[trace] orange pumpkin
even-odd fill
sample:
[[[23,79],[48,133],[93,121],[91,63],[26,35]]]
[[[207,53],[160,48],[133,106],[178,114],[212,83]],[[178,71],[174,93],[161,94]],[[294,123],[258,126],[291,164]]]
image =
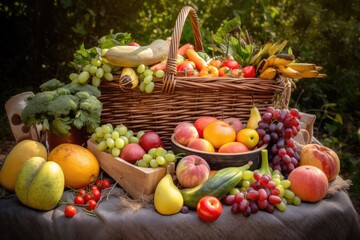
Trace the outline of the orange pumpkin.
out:
[[[88,185],[92,182],[96,180],[99,175],[100,166],[98,161],[94,155],[87,149],[79,145],[75,144],[68,143],[64,143],[59,145],[52,150],[51,151],[48,156],[48,161],[53,161],[59,164],[63,171],[65,179],[65,186],[77,189],[84,187]]]

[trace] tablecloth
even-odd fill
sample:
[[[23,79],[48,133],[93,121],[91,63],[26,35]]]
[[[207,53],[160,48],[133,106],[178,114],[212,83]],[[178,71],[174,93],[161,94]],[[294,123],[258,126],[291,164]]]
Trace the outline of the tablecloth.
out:
[[[232,214],[229,206],[224,206],[222,214],[217,221],[210,223],[203,222],[197,216],[196,211],[191,211],[187,214],[181,213],[169,216],[164,216],[157,213],[152,204],[135,211],[121,207],[119,196],[111,195],[107,198],[103,198],[96,210],[99,217],[89,216],[81,207],[77,207],[77,214],[72,218],[65,218],[64,213],[65,205],[60,205],[52,211],[37,211],[24,206],[20,203],[14,194],[0,200],[0,239],[64,239],[68,240],[75,239],[169,239],[173,240],[180,239],[244,239],[248,240],[259,239],[360,239],[360,227],[359,218],[349,197],[345,190],[341,190],[334,195],[317,203],[303,203],[299,206],[288,205],[287,209],[284,213],[277,210],[272,214],[263,211],[253,214],[249,217],[245,217],[241,214]],[[63,195],[62,199],[69,202],[74,198],[73,193],[67,190]]]

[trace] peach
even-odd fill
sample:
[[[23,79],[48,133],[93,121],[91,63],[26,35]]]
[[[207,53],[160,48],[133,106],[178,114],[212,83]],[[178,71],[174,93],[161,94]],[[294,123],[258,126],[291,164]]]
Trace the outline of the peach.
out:
[[[202,138],[198,138],[190,142],[187,146],[188,147],[192,149],[193,149],[206,152],[215,152],[215,150],[211,143],[207,140]]]
[[[197,130],[198,130],[199,136],[201,139],[203,136],[203,131],[206,125],[211,122],[217,120],[215,117],[207,116],[202,116],[195,120],[194,125]]]
[[[324,198],[328,190],[329,185],[326,174],[318,168],[310,165],[303,165],[298,167],[291,171],[287,179],[291,182],[290,189],[297,196],[299,196],[302,201],[311,202],[317,202]]]
[[[230,118],[225,118],[224,121],[228,123],[231,127],[232,126],[236,133],[238,133],[242,128],[243,130],[243,125],[240,119],[233,117],[228,117]]]
[[[249,150],[245,144],[238,142],[228,142],[230,143],[223,144],[218,150],[219,153],[237,153],[248,152]]]
[[[181,123],[177,126],[175,128],[174,133],[174,137],[177,142],[184,146],[186,146],[192,141],[200,137],[197,130],[193,124],[184,122],[186,123]]]
[[[329,148],[321,145],[315,144],[307,144],[302,147],[300,154],[300,160],[299,165],[311,165],[316,167],[320,169],[324,172],[328,179],[328,181],[334,180],[340,171],[340,161],[338,156],[336,152]]]

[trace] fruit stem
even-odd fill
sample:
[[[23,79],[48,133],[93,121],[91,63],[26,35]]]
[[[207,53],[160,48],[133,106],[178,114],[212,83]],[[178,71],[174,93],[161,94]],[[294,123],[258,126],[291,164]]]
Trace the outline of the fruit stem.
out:
[[[262,151],[261,149],[261,166],[259,170],[260,173],[262,174],[266,174],[270,176],[272,175],[271,172],[270,167],[269,169],[268,158],[268,151],[267,149],[263,149]]]

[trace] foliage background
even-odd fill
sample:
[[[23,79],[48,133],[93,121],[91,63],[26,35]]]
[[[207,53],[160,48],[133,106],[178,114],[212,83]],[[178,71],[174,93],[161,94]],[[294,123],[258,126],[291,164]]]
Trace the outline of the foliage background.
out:
[[[305,79],[298,82],[294,86],[290,105],[304,112],[316,114],[315,136],[326,145],[334,149],[340,155],[342,166],[342,175],[354,181],[351,191],[358,199],[360,191],[359,147],[360,89],[360,60],[360,1],[316,0],[318,1],[272,0],[176,0],[172,1],[132,0],[123,1],[115,0],[63,0],[45,1],[27,0],[13,1],[5,0],[0,3],[0,14],[3,36],[0,40],[2,48],[0,62],[1,89],[0,102],[0,142],[12,137],[3,105],[9,97],[18,93],[29,90],[37,92],[40,84],[52,78],[57,78],[66,82],[69,74],[72,70],[68,64],[73,59],[73,55],[83,42],[86,48],[95,47],[98,39],[111,31],[118,32],[128,32],[140,43],[144,45],[157,38],[164,38],[171,35],[174,22],[181,7],[185,5],[193,6],[197,11],[200,21],[204,45],[211,46],[211,31],[215,31],[225,21],[240,15],[243,30],[247,30],[255,42],[262,44],[268,41],[280,41],[287,39],[297,59],[303,62],[312,62],[324,67],[328,77],[324,79]],[[185,25],[182,37],[183,42],[192,41],[191,26]]]

